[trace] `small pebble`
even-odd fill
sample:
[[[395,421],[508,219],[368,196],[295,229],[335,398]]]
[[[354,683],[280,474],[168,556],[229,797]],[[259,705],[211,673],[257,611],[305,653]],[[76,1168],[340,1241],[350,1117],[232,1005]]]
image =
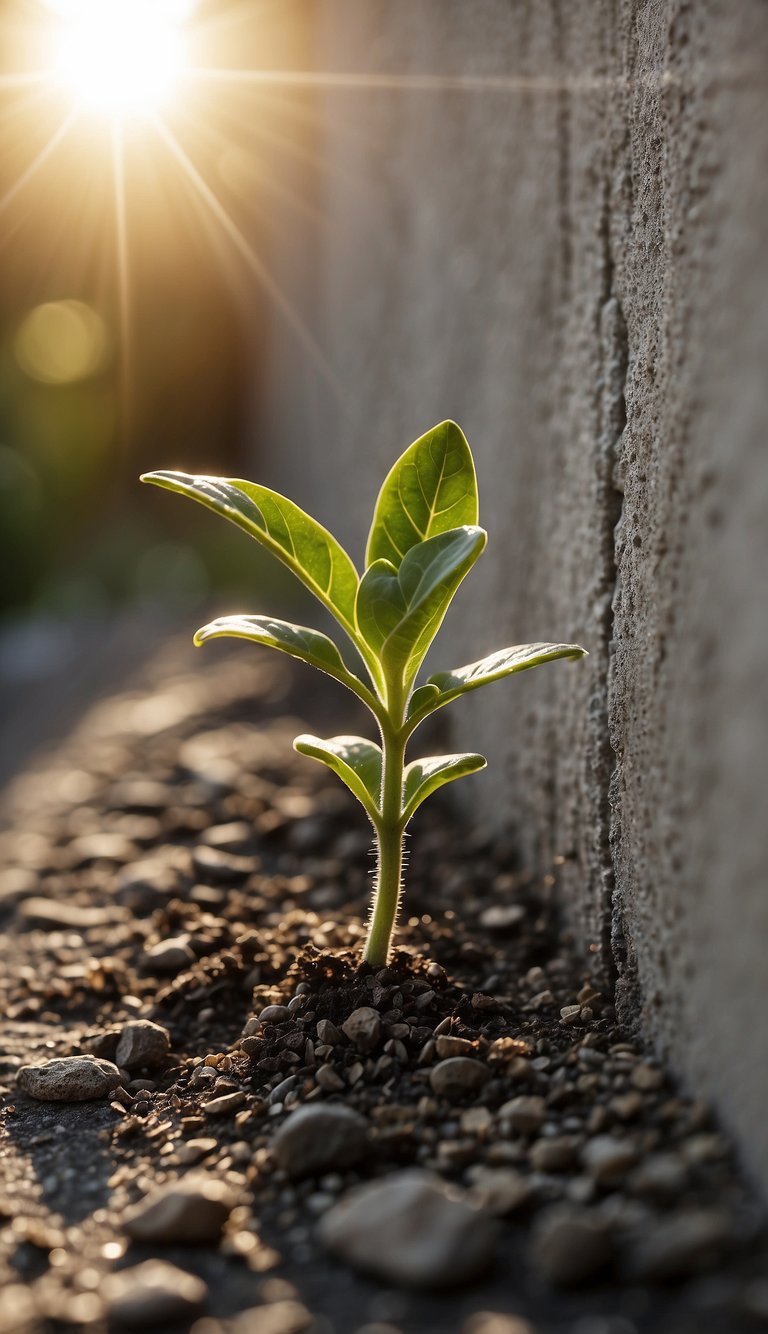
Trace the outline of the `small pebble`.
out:
[[[354,1045],[361,1053],[368,1053],[374,1050],[380,1040],[382,1028],[380,1013],[371,1007],[359,1007],[353,1011],[342,1025],[342,1032]]]
[[[169,1031],[161,1025],[146,1019],[138,1019],[123,1026],[118,1041],[115,1058],[117,1065],[130,1071],[142,1068],[152,1069],[163,1065],[170,1051],[171,1044]]]
[[[463,1284],[489,1268],[495,1253],[496,1230],[492,1219],[463,1192],[449,1187],[440,1179],[418,1169],[407,1169],[353,1189],[325,1214],[318,1227],[323,1244],[343,1262],[392,1284],[429,1289]]]
[[[272,1004],[265,1007],[259,1014],[258,1019],[262,1025],[267,1024],[278,1025],[289,1021],[291,1017],[291,1013],[286,1006],[276,1004]]]
[[[196,1315],[203,1309],[208,1297],[208,1288],[202,1279],[162,1260],[150,1259],[138,1265],[107,1275],[102,1285],[108,1318],[116,1324],[143,1329],[153,1326],[159,1328]]]
[[[446,1098],[450,1101],[458,1100],[483,1088],[490,1078],[490,1072],[484,1064],[478,1060],[466,1057],[453,1057],[442,1061],[430,1071],[430,1085],[435,1094]]]
[[[231,1189],[215,1176],[201,1173],[182,1181],[166,1183],[150,1193],[125,1213],[122,1223],[128,1236],[137,1241],[164,1244],[189,1243],[216,1243],[235,1202]]]
[[[273,1143],[273,1153],[278,1166],[294,1179],[317,1175],[354,1166],[362,1159],[367,1149],[368,1123],[353,1110],[341,1105],[316,1103],[299,1109],[291,1114],[278,1130]]]
[[[556,1286],[571,1286],[591,1279],[607,1268],[613,1257],[613,1245],[610,1225],[590,1211],[555,1206],[540,1217],[535,1229],[531,1250],[533,1263],[546,1280]]]
[[[488,907],[480,915],[480,925],[486,929],[501,933],[513,930],[519,927],[525,918],[526,912],[524,907],[519,904],[501,904]]]
[[[582,1160],[588,1172],[601,1185],[612,1185],[619,1184],[638,1161],[638,1152],[636,1146],[631,1142],[615,1138],[610,1135],[599,1135],[589,1140],[582,1151]]]
[[[464,1056],[473,1056],[475,1052],[475,1046],[470,1040],[446,1035],[441,1035],[436,1039],[435,1046],[437,1056],[441,1059]]]
[[[145,951],[142,962],[145,971],[155,974],[172,976],[177,974],[195,962],[195,956],[187,936],[183,935],[178,937],[170,938],[160,941]]]
[[[628,1266],[632,1276],[642,1280],[660,1282],[683,1279],[707,1269],[721,1259],[730,1242],[731,1230],[729,1216],[718,1210],[689,1208],[654,1223],[653,1228],[644,1229],[630,1252]]]
[[[543,1098],[539,1096],[521,1095],[503,1104],[499,1111],[499,1119],[509,1124],[514,1131],[521,1134],[535,1134],[541,1129],[546,1117],[546,1104]]]

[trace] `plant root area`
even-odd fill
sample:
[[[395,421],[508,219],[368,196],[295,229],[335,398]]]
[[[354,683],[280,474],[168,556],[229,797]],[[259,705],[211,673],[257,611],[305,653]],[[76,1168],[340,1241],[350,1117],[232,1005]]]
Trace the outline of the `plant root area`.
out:
[[[706,1106],[685,1096],[636,1036],[618,1026],[609,996],[596,988],[558,916],[553,876],[535,879],[516,863],[513,847],[484,829],[464,826],[451,805],[427,804],[414,823],[401,925],[390,966],[375,971],[359,964],[371,889],[371,839],[357,803],[326,771],[291,751],[292,737],[307,726],[329,733],[359,727],[323,680],[317,686],[285,665],[227,649],[198,657],[171,644],[129,689],[93,705],[66,738],[17,778],[4,794],[0,894],[5,960],[0,988],[0,1331],[140,1329],[249,1334],[744,1334],[768,1326],[767,1251],[760,1208],[739,1172],[726,1137]]]

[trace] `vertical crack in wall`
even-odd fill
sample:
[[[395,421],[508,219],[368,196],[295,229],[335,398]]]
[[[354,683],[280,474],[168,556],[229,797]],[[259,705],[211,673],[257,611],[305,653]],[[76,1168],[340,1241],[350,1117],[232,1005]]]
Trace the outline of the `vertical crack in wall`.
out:
[[[563,305],[567,303],[571,289],[573,249],[570,209],[571,169],[571,110],[569,102],[569,92],[566,81],[566,41],[561,0],[554,0],[552,9],[553,25],[553,47],[560,83],[556,96],[557,176],[557,195],[559,215],[558,226]]]
[[[615,891],[616,883],[612,844],[616,836],[616,791],[619,779],[618,758],[611,739],[610,704],[615,663],[615,611],[620,588],[619,547],[624,501],[619,465],[621,448],[627,420],[625,390],[629,360],[627,327],[620,301],[614,290],[614,266],[611,245],[611,182],[606,176],[601,232],[603,249],[601,302],[598,323],[601,374],[598,381],[596,475],[596,510],[599,525],[597,586],[595,599],[599,682],[591,700],[592,750],[592,777],[594,832],[593,854],[599,881],[600,958],[606,980],[616,984],[622,973],[625,950],[623,933],[616,929]]]

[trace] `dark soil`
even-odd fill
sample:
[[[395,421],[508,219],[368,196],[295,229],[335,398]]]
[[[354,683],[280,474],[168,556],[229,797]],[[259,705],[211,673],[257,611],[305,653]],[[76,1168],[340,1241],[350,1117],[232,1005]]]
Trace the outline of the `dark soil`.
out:
[[[708,1108],[685,1098],[634,1037],[618,1028],[609,997],[596,990],[557,917],[554,876],[536,881],[516,864],[512,848],[482,830],[465,830],[451,808],[430,802],[414,824],[402,927],[391,965],[376,972],[358,965],[370,889],[370,841],[363,817],[345,789],[290,747],[295,732],[356,730],[331,688],[242,652],[187,656],[174,648],[146,675],[142,688],[96,706],[64,745],[18,779],[6,796],[0,895],[7,955],[2,986],[0,1180],[0,1331],[108,1326],[106,1275],[156,1254],[203,1278],[208,1286],[207,1315],[172,1327],[216,1334],[242,1311],[237,1331],[394,1334],[739,1334],[768,1323],[762,1217]],[[498,1257],[485,1278],[460,1291],[407,1291],[366,1278],[325,1253],[316,1235],[317,1221],[354,1184],[411,1165],[428,1168],[502,1216]],[[90,1053],[113,1060],[121,1027],[140,1017],[167,1027],[173,1050],[159,1068],[123,1072],[123,1085],[101,1102],[37,1102],[18,1091],[17,1069],[56,1055]],[[122,1222],[127,1207],[164,1182],[187,1178],[193,1166],[228,1184],[235,1200],[221,1242],[194,1247],[129,1242]],[[370,1126],[370,1153],[360,1166],[293,1183],[278,1169],[269,1146],[292,1108],[317,1101],[343,1102],[362,1114]],[[431,1087],[445,1037],[488,1069],[484,1089],[448,1101]],[[552,1230],[561,1217],[571,1261],[584,1218],[600,1227],[601,1265],[563,1265]],[[340,1029],[361,1005],[378,1011],[382,1030],[371,1051],[360,1051]],[[613,1167],[598,1164],[589,1147],[608,1136],[620,1151]],[[665,1226],[667,1266],[647,1246]],[[692,1217],[705,1220],[700,1241],[685,1238]]]

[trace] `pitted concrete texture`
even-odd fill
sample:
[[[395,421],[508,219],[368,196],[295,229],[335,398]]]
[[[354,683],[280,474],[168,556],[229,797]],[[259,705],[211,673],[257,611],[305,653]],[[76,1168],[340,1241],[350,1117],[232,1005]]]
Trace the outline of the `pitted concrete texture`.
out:
[[[491,771],[464,787],[480,818],[516,827],[527,858],[545,871],[556,865],[563,902],[598,972],[615,982],[626,1014],[639,1002],[642,1029],[670,1055],[687,1084],[714,1099],[754,1170],[768,1186],[768,910],[764,797],[768,775],[767,640],[763,585],[768,542],[768,5],[759,0],[403,0],[328,0],[317,7],[317,68],[419,78],[409,86],[331,89],[317,98],[318,143],[328,165],[318,200],[324,226],[302,238],[314,261],[314,326],[341,393],[275,393],[282,450],[274,474],[360,553],[378,484],[396,453],[431,424],[449,415],[462,423],[476,453],[489,550],[460,595],[436,663],[450,667],[508,642],[577,639],[591,651],[586,663],[554,665],[478,692],[453,708],[453,743],[486,750]],[[293,381],[291,351],[283,339],[282,390]]]

